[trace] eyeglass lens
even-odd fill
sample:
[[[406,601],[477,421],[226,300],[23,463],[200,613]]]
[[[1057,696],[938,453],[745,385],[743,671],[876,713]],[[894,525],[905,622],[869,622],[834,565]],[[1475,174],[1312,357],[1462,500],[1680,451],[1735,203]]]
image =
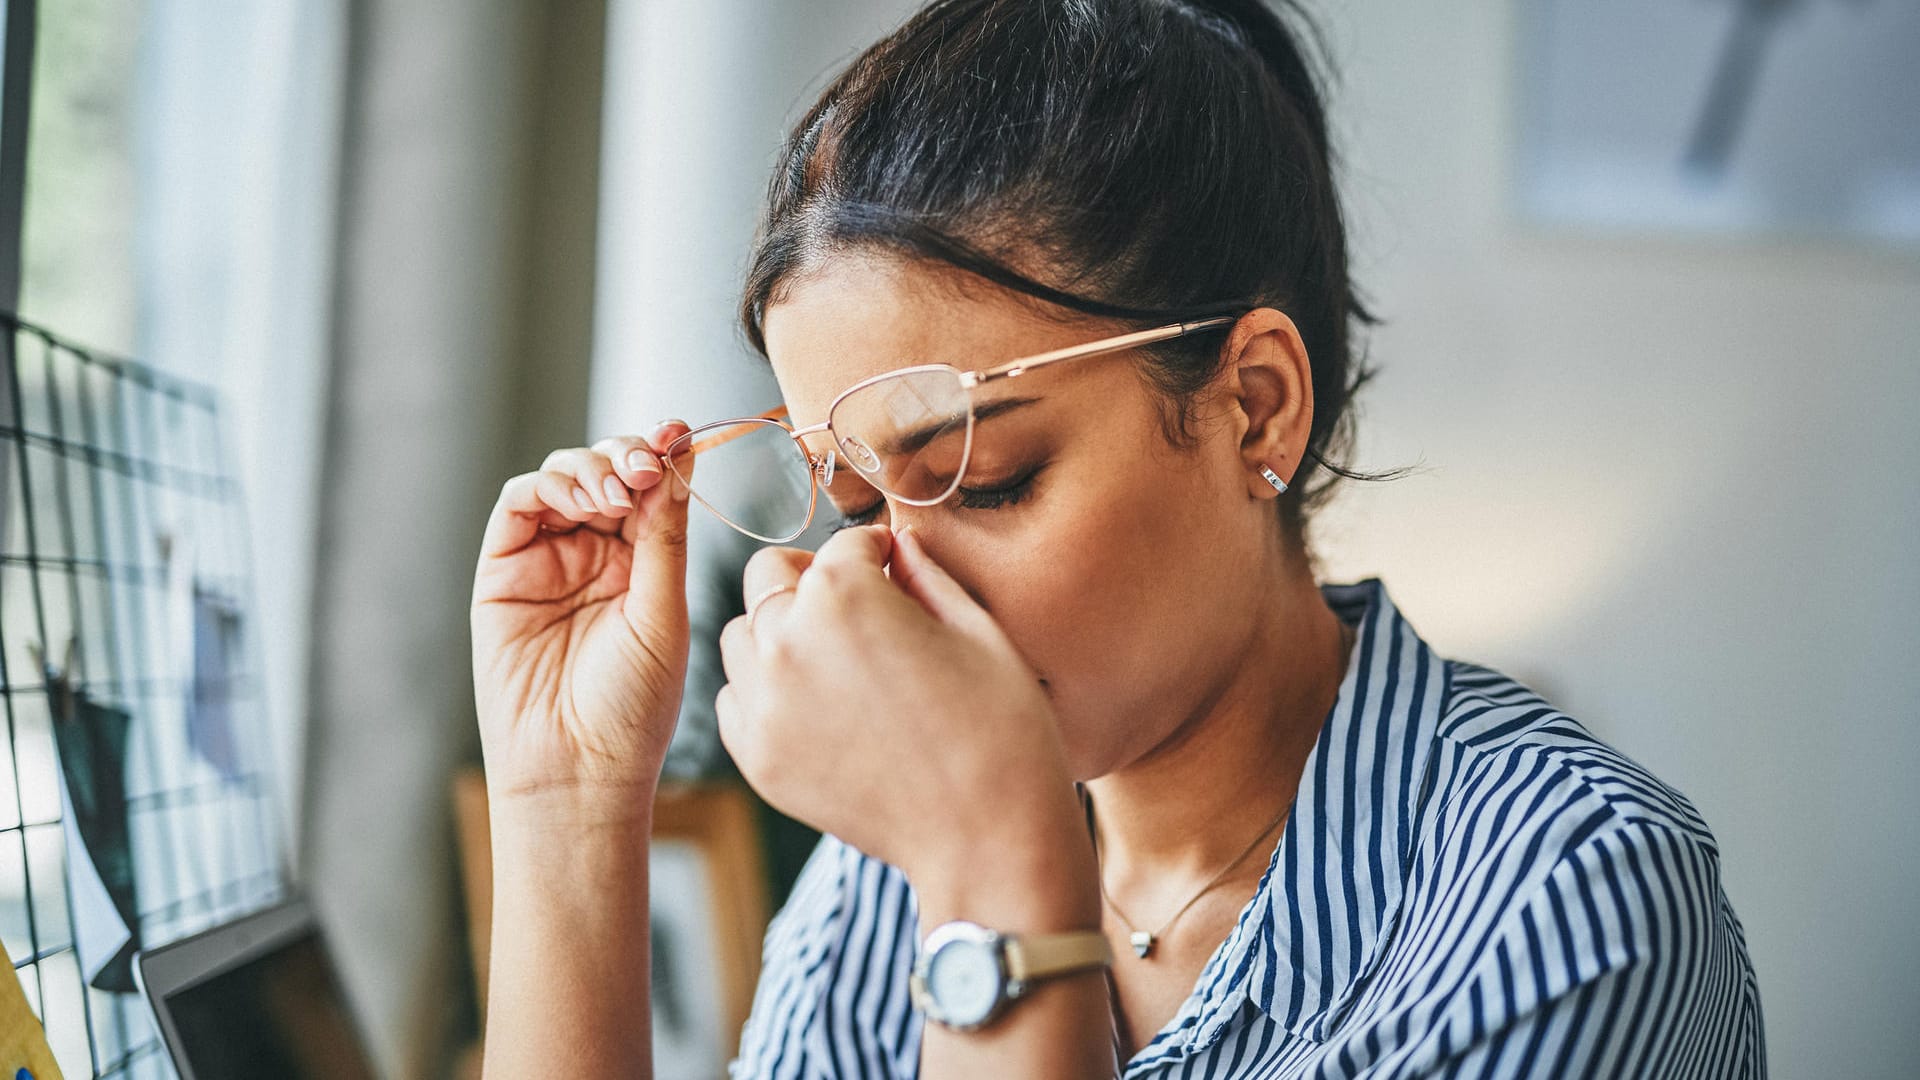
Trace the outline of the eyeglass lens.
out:
[[[810,515],[836,519],[841,510],[863,510],[876,495],[859,490],[868,485],[913,504],[928,505],[947,497],[960,482],[972,435],[966,388],[957,370],[945,367],[909,368],[844,394],[828,418],[839,456],[834,481],[825,498],[815,499],[807,456],[786,427],[772,420],[741,420],[704,426],[688,434],[695,454],[678,451],[670,462],[697,500],[734,528],[758,539],[778,543],[796,538],[808,527]]]

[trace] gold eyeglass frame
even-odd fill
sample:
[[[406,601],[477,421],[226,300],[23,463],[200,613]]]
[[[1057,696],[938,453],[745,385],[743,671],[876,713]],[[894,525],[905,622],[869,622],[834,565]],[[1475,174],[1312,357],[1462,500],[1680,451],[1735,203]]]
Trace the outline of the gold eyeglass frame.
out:
[[[912,499],[889,490],[863,473],[862,479],[888,496],[912,506],[932,506],[947,500],[960,487],[970,458],[975,419],[975,388],[991,381],[1014,378],[1036,369],[1075,359],[1104,355],[1165,341],[1236,322],[1237,316],[1222,315],[1136,331],[1015,359],[993,367],[966,371],[945,363],[915,365],[876,374],[842,390],[829,405],[826,421],[795,430],[782,420],[789,412],[784,404],[755,416],[716,420],[691,429],[671,442],[662,455],[692,496],[727,525],[744,534],[769,543],[784,543],[802,535],[811,524],[820,492],[831,484],[837,468],[837,457],[846,447],[833,427],[833,414],[847,397],[874,384],[919,372],[944,371],[956,375],[966,396],[966,426],[960,462],[947,489],[931,499]],[[682,474],[676,461],[689,450],[695,457],[748,434],[751,424],[767,424],[783,430],[792,438],[807,467],[810,481],[806,516],[798,530],[780,538],[760,534],[736,522],[699,494],[688,476]],[[834,444],[823,456],[814,456],[801,437],[825,430]],[[743,425],[739,430],[718,432],[701,439],[700,434],[731,425]]]

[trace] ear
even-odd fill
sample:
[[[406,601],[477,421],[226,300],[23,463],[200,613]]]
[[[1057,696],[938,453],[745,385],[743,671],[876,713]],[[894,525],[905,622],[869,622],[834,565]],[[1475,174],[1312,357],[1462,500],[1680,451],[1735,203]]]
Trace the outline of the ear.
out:
[[[1260,473],[1263,465],[1290,484],[1302,461],[1313,422],[1313,383],[1308,355],[1294,322],[1278,309],[1263,307],[1249,312],[1236,322],[1224,347],[1225,356],[1222,404],[1235,422],[1240,434],[1239,452],[1249,494],[1257,498],[1277,498],[1280,494]]]

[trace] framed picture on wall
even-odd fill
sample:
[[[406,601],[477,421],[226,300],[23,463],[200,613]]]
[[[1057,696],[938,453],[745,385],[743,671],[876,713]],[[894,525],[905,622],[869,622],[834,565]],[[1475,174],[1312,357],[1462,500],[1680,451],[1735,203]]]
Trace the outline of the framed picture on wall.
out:
[[[1515,176],[1520,215],[1531,223],[1614,231],[1836,237],[1920,248],[1920,79],[1913,74],[1920,51],[1920,4],[1898,0],[1523,0],[1519,30],[1520,117]]]

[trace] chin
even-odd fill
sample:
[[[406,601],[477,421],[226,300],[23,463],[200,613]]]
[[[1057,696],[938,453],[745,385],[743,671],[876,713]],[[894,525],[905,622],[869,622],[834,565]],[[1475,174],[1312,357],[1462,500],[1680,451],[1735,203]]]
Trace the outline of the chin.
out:
[[[1084,783],[1113,771],[1117,764],[1111,757],[1113,747],[1103,744],[1102,733],[1095,727],[1082,728],[1069,724],[1063,724],[1062,732],[1063,750],[1069,778],[1075,782]]]
[[[1039,677],[1039,682],[1051,702],[1055,705],[1066,762],[1071,780],[1083,783],[1107,774],[1121,764],[1114,756],[1112,716],[1079,717],[1072,714],[1053,685],[1045,677]]]

